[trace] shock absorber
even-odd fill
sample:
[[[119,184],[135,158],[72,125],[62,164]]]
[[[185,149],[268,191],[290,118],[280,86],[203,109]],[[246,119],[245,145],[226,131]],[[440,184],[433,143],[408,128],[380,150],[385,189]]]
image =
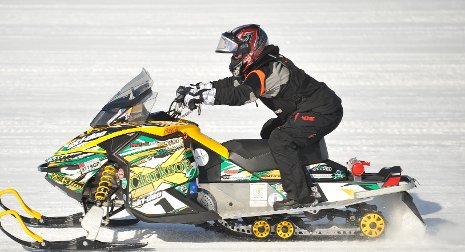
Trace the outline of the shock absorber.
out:
[[[108,166],[105,166],[102,172],[100,179],[99,184],[95,193],[95,199],[101,203],[107,200],[110,191],[113,184],[113,181],[115,177],[116,169],[115,167],[111,165],[106,165]]]

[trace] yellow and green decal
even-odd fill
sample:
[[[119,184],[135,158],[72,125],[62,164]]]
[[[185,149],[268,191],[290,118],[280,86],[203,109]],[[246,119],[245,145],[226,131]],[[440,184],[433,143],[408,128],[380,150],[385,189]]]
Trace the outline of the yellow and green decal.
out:
[[[129,192],[133,201],[135,201],[139,198],[158,190],[164,190],[184,184],[198,177],[198,168],[193,166],[192,165],[193,155],[190,149],[186,149],[178,149],[168,156],[152,156],[145,159],[145,161],[140,161],[135,165],[131,166],[130,171],[129,188]]]
[[[376,183],[360,182],[353,182],[355,183],[351,183],[351,185],[358,185],[364,189],[367,190],[376,190],[382,188]]]
[[[84,187],[84,183],[82,182],[76,181],[73,179],[68,177],[64,174],[58,173],[48,173],[47,176],[51,179],[60,184],[64,186],[68,189],[73,191],[77,193],[81,193]]]
[[[163,156],[167,156],[179,150],[184,148],[183,140],[181,137],[177,138],[173,138],[164,140],[157,140],[157,139],[142,135],[134,140],[121,151],[119,153],[120,157],[121,156],[129,162],[131,166],[138,166],[146,162],[155,157]]]
[[[97,160],[101,161],[107,159],[107,156],[103,154],[83,153],[82,154],[69,159],[61,162],[52,162],[48,165],[51,166],[55,166],[53,165],[60,166],[75,165],[79,165],[90,161],[93,160]]]
[[[233,163],[228,159],[221,157],[222,162],[221,162],[220,166],[221,172],[221,180],[226,181],[259,181],[260,179],[256,176],[243,168]]]
[[[147,174],[140,173],[132,177],[129,184],[130,188],[133,189],[146,186],[146,185],[157,182],[159,180],[167,178],[175,174],[179,173],[183,173],[191,168],[191,164],[189,160],[185,159],[180,162],[171,165],[166,167],[159,165],[152,169],[153,171]],[[186,177],[188,180],[189,178],[187,175]]]

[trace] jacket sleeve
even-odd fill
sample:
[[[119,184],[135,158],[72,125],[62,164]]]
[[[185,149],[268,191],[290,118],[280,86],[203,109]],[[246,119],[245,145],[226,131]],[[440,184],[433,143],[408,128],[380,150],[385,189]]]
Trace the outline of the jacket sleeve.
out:
[[[254,101],[260,96],[264,89],[264,84],[265,76],[263,71],[258,70],[252,71],[240,85],[236,86],[234,84],[226,86],[226,85],[216,89],[215,105],[223,105],[238,106],[246,104]],[[231,82],[234,81],[233,77],[222,79],[225,80],[230,78]]]
[[[229,77],[215,81],[211,81],[212,87],[217,89],[224,88],[232,87],[237,86],[240,84],[232,75],[231,77]]]

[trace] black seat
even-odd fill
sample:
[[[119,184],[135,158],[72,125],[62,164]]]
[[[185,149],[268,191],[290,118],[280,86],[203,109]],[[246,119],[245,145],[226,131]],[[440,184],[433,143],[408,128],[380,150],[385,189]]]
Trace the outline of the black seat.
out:
[[[267,139],[237,139],[224,142],[223,145],[230,151],[230,155],[229,159],[238,165],[251,172],[255,172],[279,169],[271,154]],[[328,154],[324,138],[312,145],[308,146],[300,152],[301,159],[304,165],[312,164],[322,162],[328,159]]]

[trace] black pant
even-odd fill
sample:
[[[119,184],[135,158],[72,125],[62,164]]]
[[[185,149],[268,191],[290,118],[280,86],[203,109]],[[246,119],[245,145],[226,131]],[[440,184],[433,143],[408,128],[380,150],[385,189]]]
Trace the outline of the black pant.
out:
[[[314,112],[304,112],[296,113],[284,123],[277,118],[268,121],[262,129],[261,136],[266,139],[269,135],[269,145],[273,156],[279,168],[283,187],[287,194],[287,198],[295,200],[299,202],[306,202],[310,194],[308,184],[314,183],[311,180],[307,185],[307,178],[303,166],[299,157],[299,151],[308,145],[317,143],[322,138],[334,130],[339,124],[343,116],[342,106],[338,111],[330,114],[322,114]]]

